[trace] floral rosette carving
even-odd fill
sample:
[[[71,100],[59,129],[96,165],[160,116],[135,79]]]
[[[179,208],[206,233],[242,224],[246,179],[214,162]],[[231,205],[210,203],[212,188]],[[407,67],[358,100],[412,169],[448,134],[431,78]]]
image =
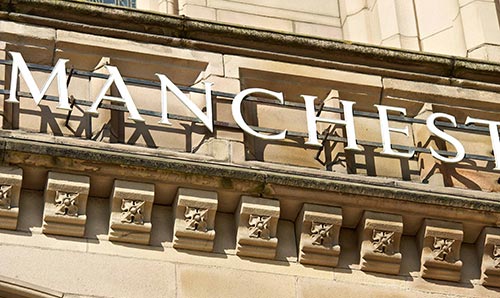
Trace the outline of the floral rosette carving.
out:
[[[138,200],[122,199],[121,210],[122,211],[121,218],[121,222],[123,223],[136,224],[143,225],[144,221],[143,210],[145,203],[144,201]]]
[[[271,237],[269,227],[269,223],[272,217],[268,216],[250,215],[249,220],[249,228],[250,230],[249,237],[254,238],[259,238],[267,240],[271,239]]]
[[[79,193],[57,191],[55,202],[56,208],[55,214],[57,215],[70,216],[77,217],[78,215],[78,211],[79,209],[77,203],[77,198],[79,195]]]
[[[0,188],[0,209],[11,209],[11,195],[12,185],[1,185]]]
[[[208,212],[208,209],[200,208],[186,207],[186,210],[184,215],[187,222],[187,226],[186,229],[195,231],[206,232],[208,231],[208,225],[206,221],[206,217]]]

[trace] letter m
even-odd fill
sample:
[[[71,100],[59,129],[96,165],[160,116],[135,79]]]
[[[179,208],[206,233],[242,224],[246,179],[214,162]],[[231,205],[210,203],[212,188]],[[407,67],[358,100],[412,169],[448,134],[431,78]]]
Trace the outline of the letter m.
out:
[[[48,89],[53,80],[57,77],[58,90],[59,96],[59,104],[56,108],[71,110],[68,100],[68,92],[66,82],[66,65],[67,59],[59,59],[52,71],[48,79],[41,90],[38,87],[21,54],[16,52],[9,52],[13,59],[12,64],[10,91],[9,97],[5,102],[15,103],[19,103],[17,96],[17,82],[19,73],[23,78],[33,98],[34,102],[38,105]]]

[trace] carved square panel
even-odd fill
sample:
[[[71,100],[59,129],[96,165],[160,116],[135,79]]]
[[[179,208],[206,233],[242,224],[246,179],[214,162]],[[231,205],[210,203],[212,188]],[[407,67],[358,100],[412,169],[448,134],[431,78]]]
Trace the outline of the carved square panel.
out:
[[[389,214],[369,211],[365,211],[359,226],[358,230],[360,245],[360,264],[361,270],[366,271],[390,274],[399,274],[402,256],[400,252],[400,243],[403,230],[403,221],[400,215]]]
[[[154,185],[152,184],[127,181],[115,180],[110,200],[111,206],[110,226],[108,236],[109,240],[114,241],[142,244],[149,244],[152,225],[151,224],[151,215],[154,198]]]
[[[22,178],[23,172],[21,168],[13,167],[0,167],[0,229],[6,229],[15,230],[17,226],[18,215],[19,211],[19,202],[22,183]]]
[[[270,259],[274,259],[276,254],[276,249],[278,244],[278,240],[276,236],[278,220],[280,212],[279,201],[254,197],[242,196],[240,203],[235,213],[237,228],[237,255],[243,256]]]
[[[483,229],[482,233],[479,238],[477,244],[477,250],[479,254],[481,266],[481,280],[480,280],[483,285],[489,286],[500,287],[500,228],[487,227]]]
[[[173,247],[178,248],[205,251],[212,251],[213,249],[215,234],[214,226],[218,202],[216,192],[182,188],[179,188],[177,194],[173,209],[174,211],[174,232]]]
[[[463,229],[462,224],[453,222],[426,219],[423,224],[419,232],[419,243],[421,250],[421,268],[420,272],[422,277],[450,281],[459,281],[461,277],[462,262],[460,259],[460,254],[461,244],[463,240]]]
[[[87,217],[86,212],[87,201],[90,187],[90,179],[86,176],[69,174],[63,173],[49,172],[44,196],[45,200],[45,204],[43,222],[43,233],[71,236],[83,237],[85,232],[85,226]]]
[[[299,262],[303,264],[316,265],[335,267],[338,262],[340,252],[339,237],[340,230],[342,223],[342,212],[341,208],[309,204],[304,204],[303,208],[296,221],[296,233],[299,240]]]

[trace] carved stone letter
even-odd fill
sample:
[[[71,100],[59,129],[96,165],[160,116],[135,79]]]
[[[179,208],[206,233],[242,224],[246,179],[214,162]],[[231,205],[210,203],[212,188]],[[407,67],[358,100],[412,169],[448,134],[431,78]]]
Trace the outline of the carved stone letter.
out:
[[[342,223],[342,211],[340,208],[309,204],[304,204],[301,212],[297,218],[296,225],[296,234],[299,241],[299,262],[303,264],[317,265],[335,267],[338,262],[340,252],[339,237],[340,228]]]
[[[271,259],[275,258],[278,241],[276,237],[277,225],[280,212],[279,205],[279,201],[267,199],[246,196],[242,196],[239,207],[236,212],[237,236],[237,255],[244,256]]]
[[[213,249],[215,234],[214,226],[218,202],[216,192],[205,191],[192,189],[179,188],[177,193],[176,200],[174,204],[174,232],[173,247],[178,248],[205,251],[212,251]]]
[[[397,274],[399,273],[402,256],[400,252],[400,241],[403,230],[403,224],[401,215],[388,214],[368,211],[365,212],[358,228],[360,247],[360,262],[361,270],[375,272],[390,274]]]
[[[89,177],[85,176],[68,174],[63,173],[49,172],[45,193],[45,203],[43,229],[43,233],[71,236],[83,237],[85,232],[87,199],[90,187],[89,185],[90,181]]]
[[[421,276],[425,278],[429,278],[450,281],[459,281],[461,276],[462,261],[460,259],[460,250],[463,237],[462,224],[458,223],[426,219],[419,232],[419,242],[422,253],[421,258]]]
[[[110,225],[108,237],[110,241],[116,241],[140,244],[149,244],[151,228],[151,214],[154,197],[154,185],[152,184],[115,180],[110,200],[111,202],[111,210]]]

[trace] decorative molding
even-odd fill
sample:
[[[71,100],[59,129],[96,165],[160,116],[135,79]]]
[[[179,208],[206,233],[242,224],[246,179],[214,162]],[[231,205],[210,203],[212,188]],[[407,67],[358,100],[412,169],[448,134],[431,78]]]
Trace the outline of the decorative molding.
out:
[[[45,198],[45,205],[43,223],[43,233],[70,236],[83,237],[85,233],[86,215],[86,208],[90,184],[90,179],[86,176],[69,174],[63,173],[49,172],[44,196]]]
[[[138,200],[122,199],[121,204],[121,222],[123,223],[136,224],[143,225],[144,223],[143,209],[145,204],[145,201]]]
[[[434,259],[440,261],[453,262],[453,250],[453,245],[456,241],[457,240],[438,237],[434,237],[434,242],[432,248],[433,249],[432,254],[434,255]]]
[[[395,232],[384,231],[380,230],[373,230],[372,239],[372,244],[374,248],[374,252],[383,253],[387,253],[394,242],[394,238]]]
[[[77,198],[79,195],[79,193],[73,193],[69,192],[57,191],[56,194],[55,202],[56,208],[55,214],[57,215],[70,216],[78,217],[78,209]]]
[[[358,231],[360,246],[360,264],[361,270],[366,271],[390,274],[399,274],[402,256],[400,252],[400,243],[403,230],[403,223],[402,216],[398,215],[375,212],[369,211],[365,211],[358,227]]]
[[[7,209],[7,210],[11,209],[12,206],[11,201],[12,192],[11,192],[13,185],[6,184],[4,185],[0,185],[0,209]]]
[[[278,240],[276,236],[278,219],[280,212],[279,201],[254,197],[242,196],[235,215],[237,228],[237,255],[243,256],[270,259],[274,259],[276,254],[276,249],[278,244]]]
[[[494,261],[494,268],[496,268],[500,269],[500,244],[495,244],[493,248],[492,256],[491,256]]]
[[[111,206],[111,213],[109,227],[108,239],[111,241],[125,242],[139,244],[149,244],[152,225],[151,222],[151,215],[154,198],[154,184],[125,181],[119,180],[115,180],[110,200]]]
[[[260,238],[266,240],[272,239],[270,234],[271,234],[269,225],[271,218],[270,216],[266,216],[256,215],[251,214],[249,217],[248,225],[249,233],[249,237],[254,238]]]
[[[485,227],[482,232],[477,242],[477,251],[479,256],[479,260],[481,264],[481,276],[480,281],[483,285],[496,287],[500,287],[500,228],[496,227]]]
[[[19,211],[19,202],[23,176],[23,171],[21,168],[13,167],[0,167],[0,229],[16,230]]]
[[[312,239],[312,244],[314,245],[321,246],[325,246],[329,247],[332,246],[335,241],[334,240],[331,233],[334,226],[333,224],[329,224],[321,222],[316,222],[312,221],[311,224],[311,228],[310,235]]]
[[[218,203],[218,197],[216,192],[205,191],[201,190],[183,188],[179,188],[177,192],[176,199],[174,203],[174,231],[173,248],[203,251],[212,251],[213,249],[215,234],[215,219]]]
[[[296,236],[299,241],[299,262],[303,264],[326,266],[333,267],[337,266],[341,249],[339,243],[339,234],[342,223],[342,210],[339,208],[327,206],[308,204],[304,204],[300,213],[296,221]]]
[[[443,221],[426,219],[421,227],[418,235],[421,252],[421,268],[420,272],[422,277],[450,281],[459,281],[461,277],[462,262],[460,259],[460,250],[463,239],[463,229],[462,224],[458,223]]]
[[[203,232],[207,232],[208,230],[207,218],[207,214],[209,210],[206,208],[201,208],[191,207],[187,206],[186,209],[184,216],[185,220],[187,223],[186,230],[198,231]]]

